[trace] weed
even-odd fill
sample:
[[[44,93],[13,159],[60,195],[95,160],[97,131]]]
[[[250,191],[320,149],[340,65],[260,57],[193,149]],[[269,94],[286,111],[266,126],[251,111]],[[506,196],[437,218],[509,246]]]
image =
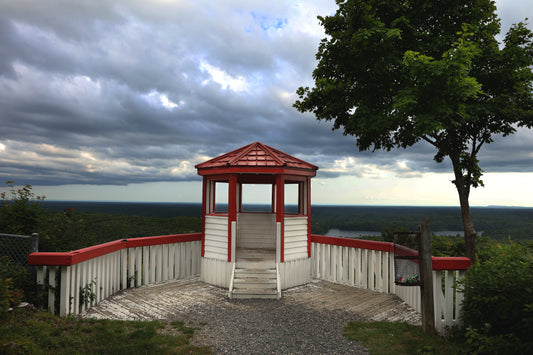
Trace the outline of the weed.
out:
[[[96,286],[96,279],[82,287],[80,287],[80,304],[84,304],[86,306],[93,303],[96,299],[96,295],[94,291],[93,290],[93,286],[97,287]]]

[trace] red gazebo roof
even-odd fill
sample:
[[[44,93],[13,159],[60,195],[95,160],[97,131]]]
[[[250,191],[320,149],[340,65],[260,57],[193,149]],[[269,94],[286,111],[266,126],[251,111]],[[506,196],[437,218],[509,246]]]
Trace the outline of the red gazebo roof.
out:
[[[245,173],[282,173],[286,170],[300,170],[305,173],[301,175],[309,175],[310,171],[314,177],[318,167],[259,142],[256,142],[194,166],[198,169],[198,174],[202,175],[212,173],[240,172]]]

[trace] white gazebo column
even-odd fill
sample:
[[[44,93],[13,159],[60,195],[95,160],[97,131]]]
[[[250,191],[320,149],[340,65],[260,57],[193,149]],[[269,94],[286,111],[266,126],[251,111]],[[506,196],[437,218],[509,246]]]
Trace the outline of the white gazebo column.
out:
[[[232,249],[234,250],[232,243],[232,235],[238,231],[236,231],[237,211],[238,192],[237,183],[237,176],[232,174],[229,178],[228,199],[228,262],[232,262],[232,260],[235,260],[235,255],[232,255]]]
[[[280,226],[280,246],[276,246],[280,248],[279,252],[280,254],[280,262],[284,263],[284,175],[276,175],[276,224]]]
[[[204,257],[205,251],[205,217],[208,210],[208,185],[209,183],[206,176],[203,177],[202,190],[202,229],[201,234],[202,232],[201,241],[201,257]]]
[[[311,245],[312,247],[311,238],[311,188],[310,177],[306,177],[306,180],[304,184],[305,201],[304,202],[305,209],[304,213],[307,217],[308,229],[307,236],[308,234],[308,257],[311,258]]]

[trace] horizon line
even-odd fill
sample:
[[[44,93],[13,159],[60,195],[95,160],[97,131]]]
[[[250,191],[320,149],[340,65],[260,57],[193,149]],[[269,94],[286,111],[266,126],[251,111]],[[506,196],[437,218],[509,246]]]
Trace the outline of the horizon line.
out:
[[[145,203],[150,204],[150,203],[169,204],[202,204],[202,202],[193,202],[181,201],[177,202],[167,201],[131,201],[109,200],[72,200],[52,199],[41,201],[44,202],[73,202],[96,203],[134,203],[141,204]],[[460,208],[460,205],[412,205],[408,204],[404,205],[393,204],[389,205],[385,204],[381,205],[377,204],[376,205],[368,204],[347,204],[315,203],[310,205],[315,206],[347,207],[447,207]],[[475,205],[469,207],[474,208],[514,208],[533,209],[533,206],[502,205]],[[244,203],[250,205],[270,205],[267,203]],[[298,205],[295,203],[289,203],[285,205]],[[222,204],[227,204],[227,202],[223,202]]]

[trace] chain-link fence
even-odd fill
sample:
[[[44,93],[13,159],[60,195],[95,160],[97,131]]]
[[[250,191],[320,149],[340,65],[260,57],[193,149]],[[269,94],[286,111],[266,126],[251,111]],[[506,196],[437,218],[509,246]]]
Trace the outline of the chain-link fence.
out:
[[[37,233],[32,234],[32,236],[27,236],[7,234],[0,234],[0,256],[6,256],[10,257],[12,261],[20,265],[26,266],[27,264],[29,254],[38,251],[38,246],[39,238]]]

